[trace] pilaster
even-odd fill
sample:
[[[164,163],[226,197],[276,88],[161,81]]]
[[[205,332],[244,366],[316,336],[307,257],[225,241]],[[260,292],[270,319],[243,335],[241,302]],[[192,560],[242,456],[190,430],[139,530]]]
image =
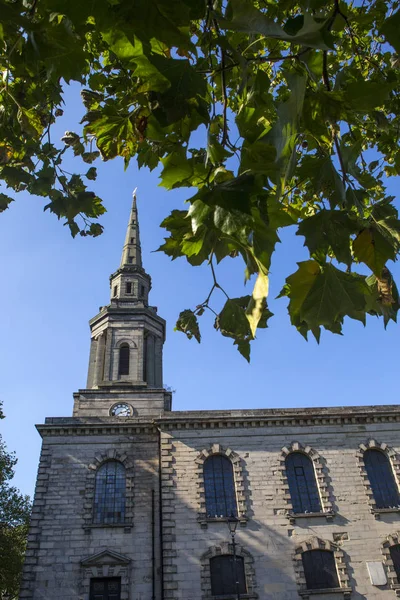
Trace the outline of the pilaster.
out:
[[[34,585],[40,553],[40,545],[42,530],[42,522],[45,515],[46,499],[48,488],[51,469],[51,447],[43,440],[41,451],[34,498],[27,541],[27,549],[25,557],[19,599],[22,600],[32,600],[34,597]]]
[[[160,432],[161,489],[162,517],[162,540],[163,546],[162,551],[164,579],[164,600],[178,600],[178,593],[179,583],[177,579],[177,549],[175,528],[176,524],[175,510],[176,504],[176,497],[174,489],[174,474],[173,463],[174,459],[173,455],[174,449],[171,436],[164,432]]]

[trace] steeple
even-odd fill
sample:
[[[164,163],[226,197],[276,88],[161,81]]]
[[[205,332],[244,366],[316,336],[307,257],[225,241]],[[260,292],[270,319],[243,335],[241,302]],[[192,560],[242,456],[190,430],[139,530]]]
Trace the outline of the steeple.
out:
[[[136,194],[136,188],[134,189],[131,210],[121,259],[120,268],[122,268],[126,265],[133,264],[142,267],[142,260],[140,239],[139,230],[138,216]]]
[[[142,259],[136,193],[136,188],[133,193],[132,204],[119,269],[110,276],[111,298],[112,302],[126,302],[148,306],[148,296],[151,286],[151,279],[142,266]]]
[[[144,390],[162,390],[162,350],[165,337],[165,321],[158,316],[156,307],[149,306],[148,299],[151,286],[151,279],[142,266],[142,262],[136,194],[134,190],[128,225],[119,268],[110,277],[111,299],[109,304],[100,308],[100,312],[90,321],[91,335],[91,345],[87,385],[87,390],[95,390],[89,403],[77,397],[74,414],[82,414],[83,410],[95,414],[94,410],[100,410],[100,414],[112,414],[114,403],[123,397],[136,404],[138,414],[142,414],[162,410],[171,403],[163,391],[158,393],[160,402],[150,401],[150,396],[142,397],[139,403],[138,394],[145,394]]]

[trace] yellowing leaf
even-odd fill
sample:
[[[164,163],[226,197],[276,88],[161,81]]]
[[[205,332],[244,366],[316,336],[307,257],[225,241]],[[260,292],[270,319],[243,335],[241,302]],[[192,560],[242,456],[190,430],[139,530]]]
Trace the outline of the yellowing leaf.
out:
[[[400,222],[395,218],[389,217],[371,221],[368,227],[361,231],[353,243],[353,250],[355,258],[369,267],[377,277],[379,277],[388,260],[395,260],[399,251],[400,245]]]
[[[269,287],[269,280],[268,275],[260,271],[257,277],[249,304],[246,310],[246,315],[250,325],[250,327],[253,337],[255,337],[256,331],[261,318],[266,307],[266,299],[268,295]]]

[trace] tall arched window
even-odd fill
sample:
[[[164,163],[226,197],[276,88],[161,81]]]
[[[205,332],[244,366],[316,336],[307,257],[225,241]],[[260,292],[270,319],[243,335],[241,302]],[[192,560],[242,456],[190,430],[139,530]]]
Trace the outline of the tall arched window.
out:
[[[294,513],[313,513],[322,512],[322,508],[312,460],[306,455],[300,452],[292,452],[286,457],[285,462],[287,476],[292,505]]]
[[[118,461],[113,460],[105,462],[101,465],[96,474],[93,517],[94,524],[112,524],[123,523],[125,520],[125,497],[126,485],[125,468],[123,464]]]
[[[400,503],[400,499],[398,487],[388,457],[382,451],[375,449],[369,449],[364,452],[363,458],[365,466],[375,502],[378,509],[383,508],[399,507]]]
[[[335,560],[334,552],[327,550],[316,549],[303,552],[302,555],[302,559],[307,589],[327,589],[338,588],[340,587]]]
[[[400,543],[389,547],[390,557],[392,560],[393,564],[396,574],[398,580],[400,581]]]
[[[220,454],[216,454],[208,457],[204,463],[205,500],[207,517],[228,517],[232,515],[237,516],[237,506],[234,479],[233,468],[231,461],[226,457]]]
[[[221,555],[210,558],[211,592],[212,596],[236,596],[237,591],[240,595],[247,594],[244,564],[243,557],[236,556],[236,564],[235,564],[233,555]]]
[[[129,345],[125,343],[120,346],[119,353],[119,366],[118,373],[119,371],[119,376],[124,375],[129,375],[130,361],[130,350]]]

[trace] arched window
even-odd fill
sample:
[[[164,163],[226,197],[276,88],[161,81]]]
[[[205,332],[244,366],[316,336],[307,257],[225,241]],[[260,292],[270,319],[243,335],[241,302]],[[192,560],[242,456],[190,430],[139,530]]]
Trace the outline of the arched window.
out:
[[[287,476],[292,505],[294,513],[315,513],[322,512],[322,508],[312,460],[306,455],[300,452],[292,452],[286,457],[285,462]]]
[[[123,464],[118,461],[112,460],[102,464],[96,473],[94,503],[93,520],[94,524],[112,524],[123,523],[125,520],[125,495],[126,487],[125,468]]]
[[[211,590],[212,596],[236,596],[237,592],[242,595],[247,594],[247,590],[245,577],[244,562],[243,557],[236,556],[236,566],[233,555],[221,555],[210,558]],[[238,587],[236,583],[238,581]]]
[[[233,469],[231,461],[226,457],[220,454],[216,454],[208,457],[204,463],[204,472],[205,495],[206,511],[207,517],[228,517],[232,515],[237,516],[237,507]]]
[[[340,587],[335,560],[333,551],[316,549],[303,552],[302,557],[303,566],[307,589],[325,589],[338,588]]]
[[[398,580],[400,581],[400,543],[389,547],[390,557],[392,560],[393,564],[396,574]]]
[[[365,466],[373,495],[378,509],[387,508],[398,507],[400,503],[399,491],[394,476],[388,457],[382,451],[375,449],[369,449],[364,452],[363,457]]]
[[[119,371],[119,376],[124,375],[129,375],[130,361],[130,349],[128,344],[123,344],[120,346],[119,353],[119,366],[118,373]]]

